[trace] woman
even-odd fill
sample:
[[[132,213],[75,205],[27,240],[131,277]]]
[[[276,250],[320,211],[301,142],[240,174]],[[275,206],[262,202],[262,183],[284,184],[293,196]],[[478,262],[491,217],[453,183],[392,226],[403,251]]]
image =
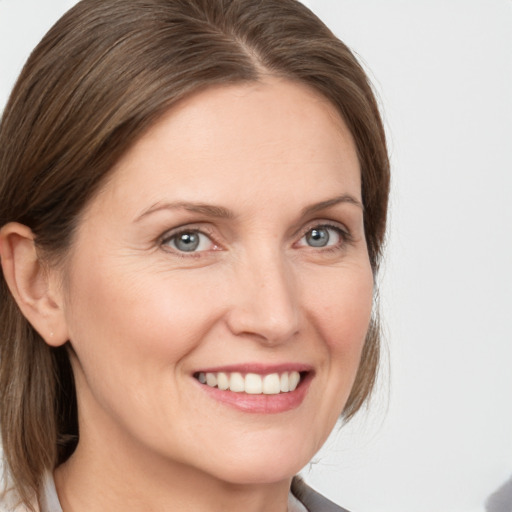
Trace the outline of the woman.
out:
[[[376,311],[372,311],[374,285],[385,229],[389,173],[383,128],[368,80],[350,51],[305,7],[294,0],[83,0],[67,13],[50,31],[29,58],[5,109],[0,130],[0,250],[3,274],[1,297],[1,424],[5,457],[13,487],[3,499],[22,510],[94,511],[99,510],[341,510],[293,478],[321,446],[341,413],[347,420],[366,402],[374,383],[379,351]]]

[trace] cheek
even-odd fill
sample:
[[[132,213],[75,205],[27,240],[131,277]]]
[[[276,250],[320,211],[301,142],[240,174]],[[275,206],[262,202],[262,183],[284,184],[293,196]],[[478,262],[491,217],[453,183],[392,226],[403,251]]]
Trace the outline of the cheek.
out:
[[[360,265],[345,269],[334,269],[330,274],[326,274],[321,282],[317,282],[317,287],[310,286],[308,296],[306,301],[314,311],[314,316],[317,329],[321,332],[324,340],[333,358],[338,356],[343,357],[351,355],[357,358],[361,351],[366,335],[371,317],[373,297],[373,276],[369,265]],[[354,358],[350,357],[347,362]]]
[[[208,313],[196,305],[209,302],[207,297],[200,293],[204,288],[195,286],[187,280],[164,274],[152,274],[136,269],[117,268],[118,271],[105,272],[99,265],[92,273],[76,272],[76,279],[72,280],[73,299],[68,308],[67,317],[71,341],[82,363],[91,362],[90,367],[93,372],[97,367],[101,372],[107,363],[111,372],[128,364],[139,371],[144,373],[144,361],[151,361],[159,366],[179,361],[194,345],[208,325]]]
[[[188,355],[195,350],[210,328],[215,312],[197,305],[211,303],[211,296],[207,297],[203,287],[193,286],[189,277],[181,278],[175,273],[156,273],[144,272],[140,269],[109,265],[110,273],[98,266],[91,272],[76,272],[72,281],[73,299],[69,305],[68,318],[71,343],[77,356],[73,363],[80,405],[85,414],[98,419],[98,424],[106,425],[102,418],[113,418],[126,431],[137,430],[138,435],[146,436],[146,423],[130,419],[131,411],[138,410],[141,418],[152,417],[154,430],[163,429],[160,433],[163,439],[172,422],[172,411],[186,409],[187,405],[181,402],[183,381],[182,377]],[[161,390],[166,390],[165,399],[166,407],[162,407]]]
[[[311,430],[316,432],[314,451],[318,450],[325,440],[338,420],[352,389],[360,363],[363,348],[371,316],[373,296],[373,277],[370,267],[363,264],[330,269],[317,276],[316,286],[304,286],[308,292],[303,303],[308,304],[308,313],[315,330],[319,335],[322,343],[316,349],[325,355],[318,377],[322,379],[321,394],[315,398],[317,410],[311,423]],[[308,282],[313,282],[310,278]]]

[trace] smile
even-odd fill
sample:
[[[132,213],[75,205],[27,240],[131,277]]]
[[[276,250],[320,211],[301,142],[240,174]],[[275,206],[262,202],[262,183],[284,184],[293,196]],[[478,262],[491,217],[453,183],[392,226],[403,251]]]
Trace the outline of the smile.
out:
[[[244,393],[252,395],[275,395],[295,391],[301,380],[301,374],[297,371],[285,371],[278,373],[277,372],[264,375],[252,373],[243,374],[239,372],[200,372],[194,375],[201,384],[224,391],[230,391],[238,393]]]

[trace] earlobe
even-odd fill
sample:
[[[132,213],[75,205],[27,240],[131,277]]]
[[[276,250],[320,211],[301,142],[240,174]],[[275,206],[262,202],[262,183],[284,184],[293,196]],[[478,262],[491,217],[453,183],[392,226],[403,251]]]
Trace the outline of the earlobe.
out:
[[[27,226],[12,222],[3,226],[0,230],[0,254],[3,274],[9,288],[22,313],[48,344],[52,346],[58,346],[63,344],[68,340],[67,331],[62,305],[62,293],[56,279],[55,272],[47,269],[38,256],[32,231]]]

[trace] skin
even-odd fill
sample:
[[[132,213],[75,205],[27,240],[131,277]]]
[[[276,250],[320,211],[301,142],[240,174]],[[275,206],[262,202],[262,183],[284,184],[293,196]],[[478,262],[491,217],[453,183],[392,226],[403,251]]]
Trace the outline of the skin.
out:
[[[260,82],[207,89],[183,101],[155,125],[124,156],[102,189],[85,210],[64,268],[50,272],[53,293],[52,306],[62,313],[52,324],[53,344],[70,339],[79,405],[80,439],[76,453],[54,474],[64,511],[143,510],[203,511],[285,511],[290,479],[308,462],[327,438],[346,402],[356,374],[371,313],[373,281],[364,234],[359,165],[352,136],[331,104],[307,87],[276,79]],[[192,375],[200,369],[247,363],[265,365],[307,364],[312,377],[302,403],[290,410],[268,414],[243,411],[212,398]],[[177,228],[201,232],[198,251],[181,253],[175,244]],[[330,235],[325,247],[310,246],[310,235],[315,227]],[[215,205],[217,211],[189,205]]]

